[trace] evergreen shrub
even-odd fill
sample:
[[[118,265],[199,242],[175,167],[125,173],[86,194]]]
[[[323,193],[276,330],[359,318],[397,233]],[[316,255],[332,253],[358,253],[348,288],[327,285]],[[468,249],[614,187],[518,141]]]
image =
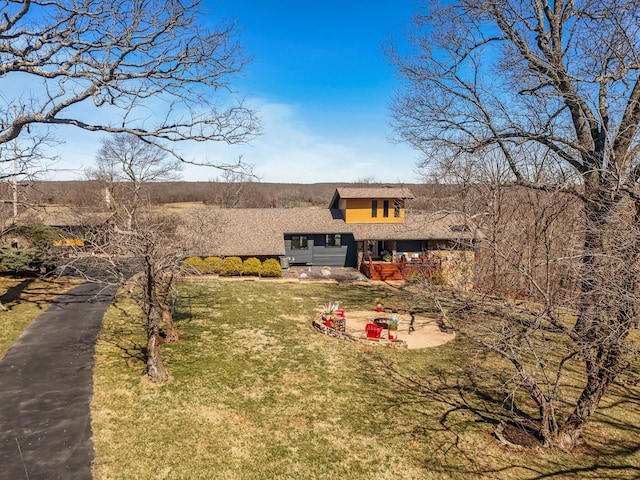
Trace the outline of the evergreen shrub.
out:
[[[222,263],[222,267],[220,273],[222,275],[228,276],[232,276],[241,275],[243,272],[243,263],[241,258],[237,257],[225,257]]]
[[[199,273],[203,271],[203,260],[199,257],[188,257],[183,261],[182,266],[183,269],[193,273]]]
[[[262,264],[261,275],[263,277],[273,277],[278,278],[283,277],[282,268],[278,260],[274,259],[268,259]]]
[[[255,258],[256,257],[252,257],[247,259],[243,262],[243,274],[250,276],[256,276],[260,275],[262,264],[259,259]]]
[[[207,273],[214,273],[219,274],[222,268],[223,260],[221,257],[215,256],[211,256],[203,259],[203,271]]]

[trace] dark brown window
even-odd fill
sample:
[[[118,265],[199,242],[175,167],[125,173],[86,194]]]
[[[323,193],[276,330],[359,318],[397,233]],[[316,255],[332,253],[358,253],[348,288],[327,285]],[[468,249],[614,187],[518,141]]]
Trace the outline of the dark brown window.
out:
[[[384,200],[383,203],[383,217],[385,217],[385,218],[389,216],[389,202],[388,200]]]
[[[372,200],[372,212],[371,214],[372,218],[376,218],[377,216],[377,200]]]
[[[399,218],[400,217],[401,205],[401,201],[397,199],[395,200],[394,201],[394,216],[395,218]]]

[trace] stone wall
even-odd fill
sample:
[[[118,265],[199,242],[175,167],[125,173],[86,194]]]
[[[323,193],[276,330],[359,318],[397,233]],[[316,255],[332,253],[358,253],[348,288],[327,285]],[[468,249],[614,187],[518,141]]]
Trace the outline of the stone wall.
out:
[[[474,269],[476,261],[475,252],[471,251],[451,250],[439,250],[429,252],[441,260],[442,271],[448,285],[462,289],[471,289],[474,285]]]

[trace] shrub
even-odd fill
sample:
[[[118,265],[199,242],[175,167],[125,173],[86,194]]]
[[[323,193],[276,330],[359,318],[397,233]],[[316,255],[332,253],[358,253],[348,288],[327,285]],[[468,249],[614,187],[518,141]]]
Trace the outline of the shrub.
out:
[[[17,226],[13,229],[13,234],[24,237],[35,246],[39,248],[44,249],[51,247],[54,241],[59,240],[62,238],[59,230],[42,224],[32,223],[33,224],[28,224]]]
[[[262,265],[259,259],[254,257],[246,259],[243,263],[243,275],[258,276],[261,271]]]
[[[203,259],[203,271],[210,273],[220,273],[222,268],[223,261],[222,257],[213,256]]]
[[[435,270],[429,279],[429,282],[434,285],[445,285],[447,284],[447,280],[442,270]]]
[[[24,250],[7,247],[0,249],[0,271],[16,273],[50,271],[56,267],[52,259],[47,257],[36,251],[30,250]]]
[[[227,257],[223,260],[220,274],[223,275],[232,276],[237,275],[241,275],[243,271],[243,263],[240,257]]]
[[[182,264],[182,268],[190,272],[199,272],[203,271],[203,260],[199,257],[189,257],[184,260]]]
[[[267,259],[262,265],[261,276],[266,277],[279,277],[283,277],[282,268],[278,260],[274,259]]]

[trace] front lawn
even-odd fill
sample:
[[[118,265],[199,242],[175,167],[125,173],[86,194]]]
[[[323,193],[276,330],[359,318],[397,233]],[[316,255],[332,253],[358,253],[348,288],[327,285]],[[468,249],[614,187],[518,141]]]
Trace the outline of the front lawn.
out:
[[[32,277],[0,277],[0,300],[5,310],[0,311],[0,358],[2,358],[13,343],[40,313],[44,312],[52,302],[72,288],[80,284],[82,280],[72,277],[65,277],[57,279],[40,279]]]
[[[582,478],[635,478],[640,473],[640,424],[639,389],[635,386],[615,387],[587,432],[588,446],[573,455],[508,450],[491,436],[495,425],[505,416],[501,406],[506,395],[481,372],[497,360],[460,338],[444,346],[423,350],[396,350],[344,342],[318,334],[310,325],[322,302],[337,301],[348,311],[374,309],[377,297],[393,304],[394,289],[369,284],[297,283],[205,280],[181,284],[177,325],[183,340],[178,344],[161,346],[171,377],[166,385],[149,384],[144,374],[143,349],[145,337],[142,319],[133,302],[121,297],[107,313],[97,347],[92,414],[96,459],[94,479],[315,479]]]

